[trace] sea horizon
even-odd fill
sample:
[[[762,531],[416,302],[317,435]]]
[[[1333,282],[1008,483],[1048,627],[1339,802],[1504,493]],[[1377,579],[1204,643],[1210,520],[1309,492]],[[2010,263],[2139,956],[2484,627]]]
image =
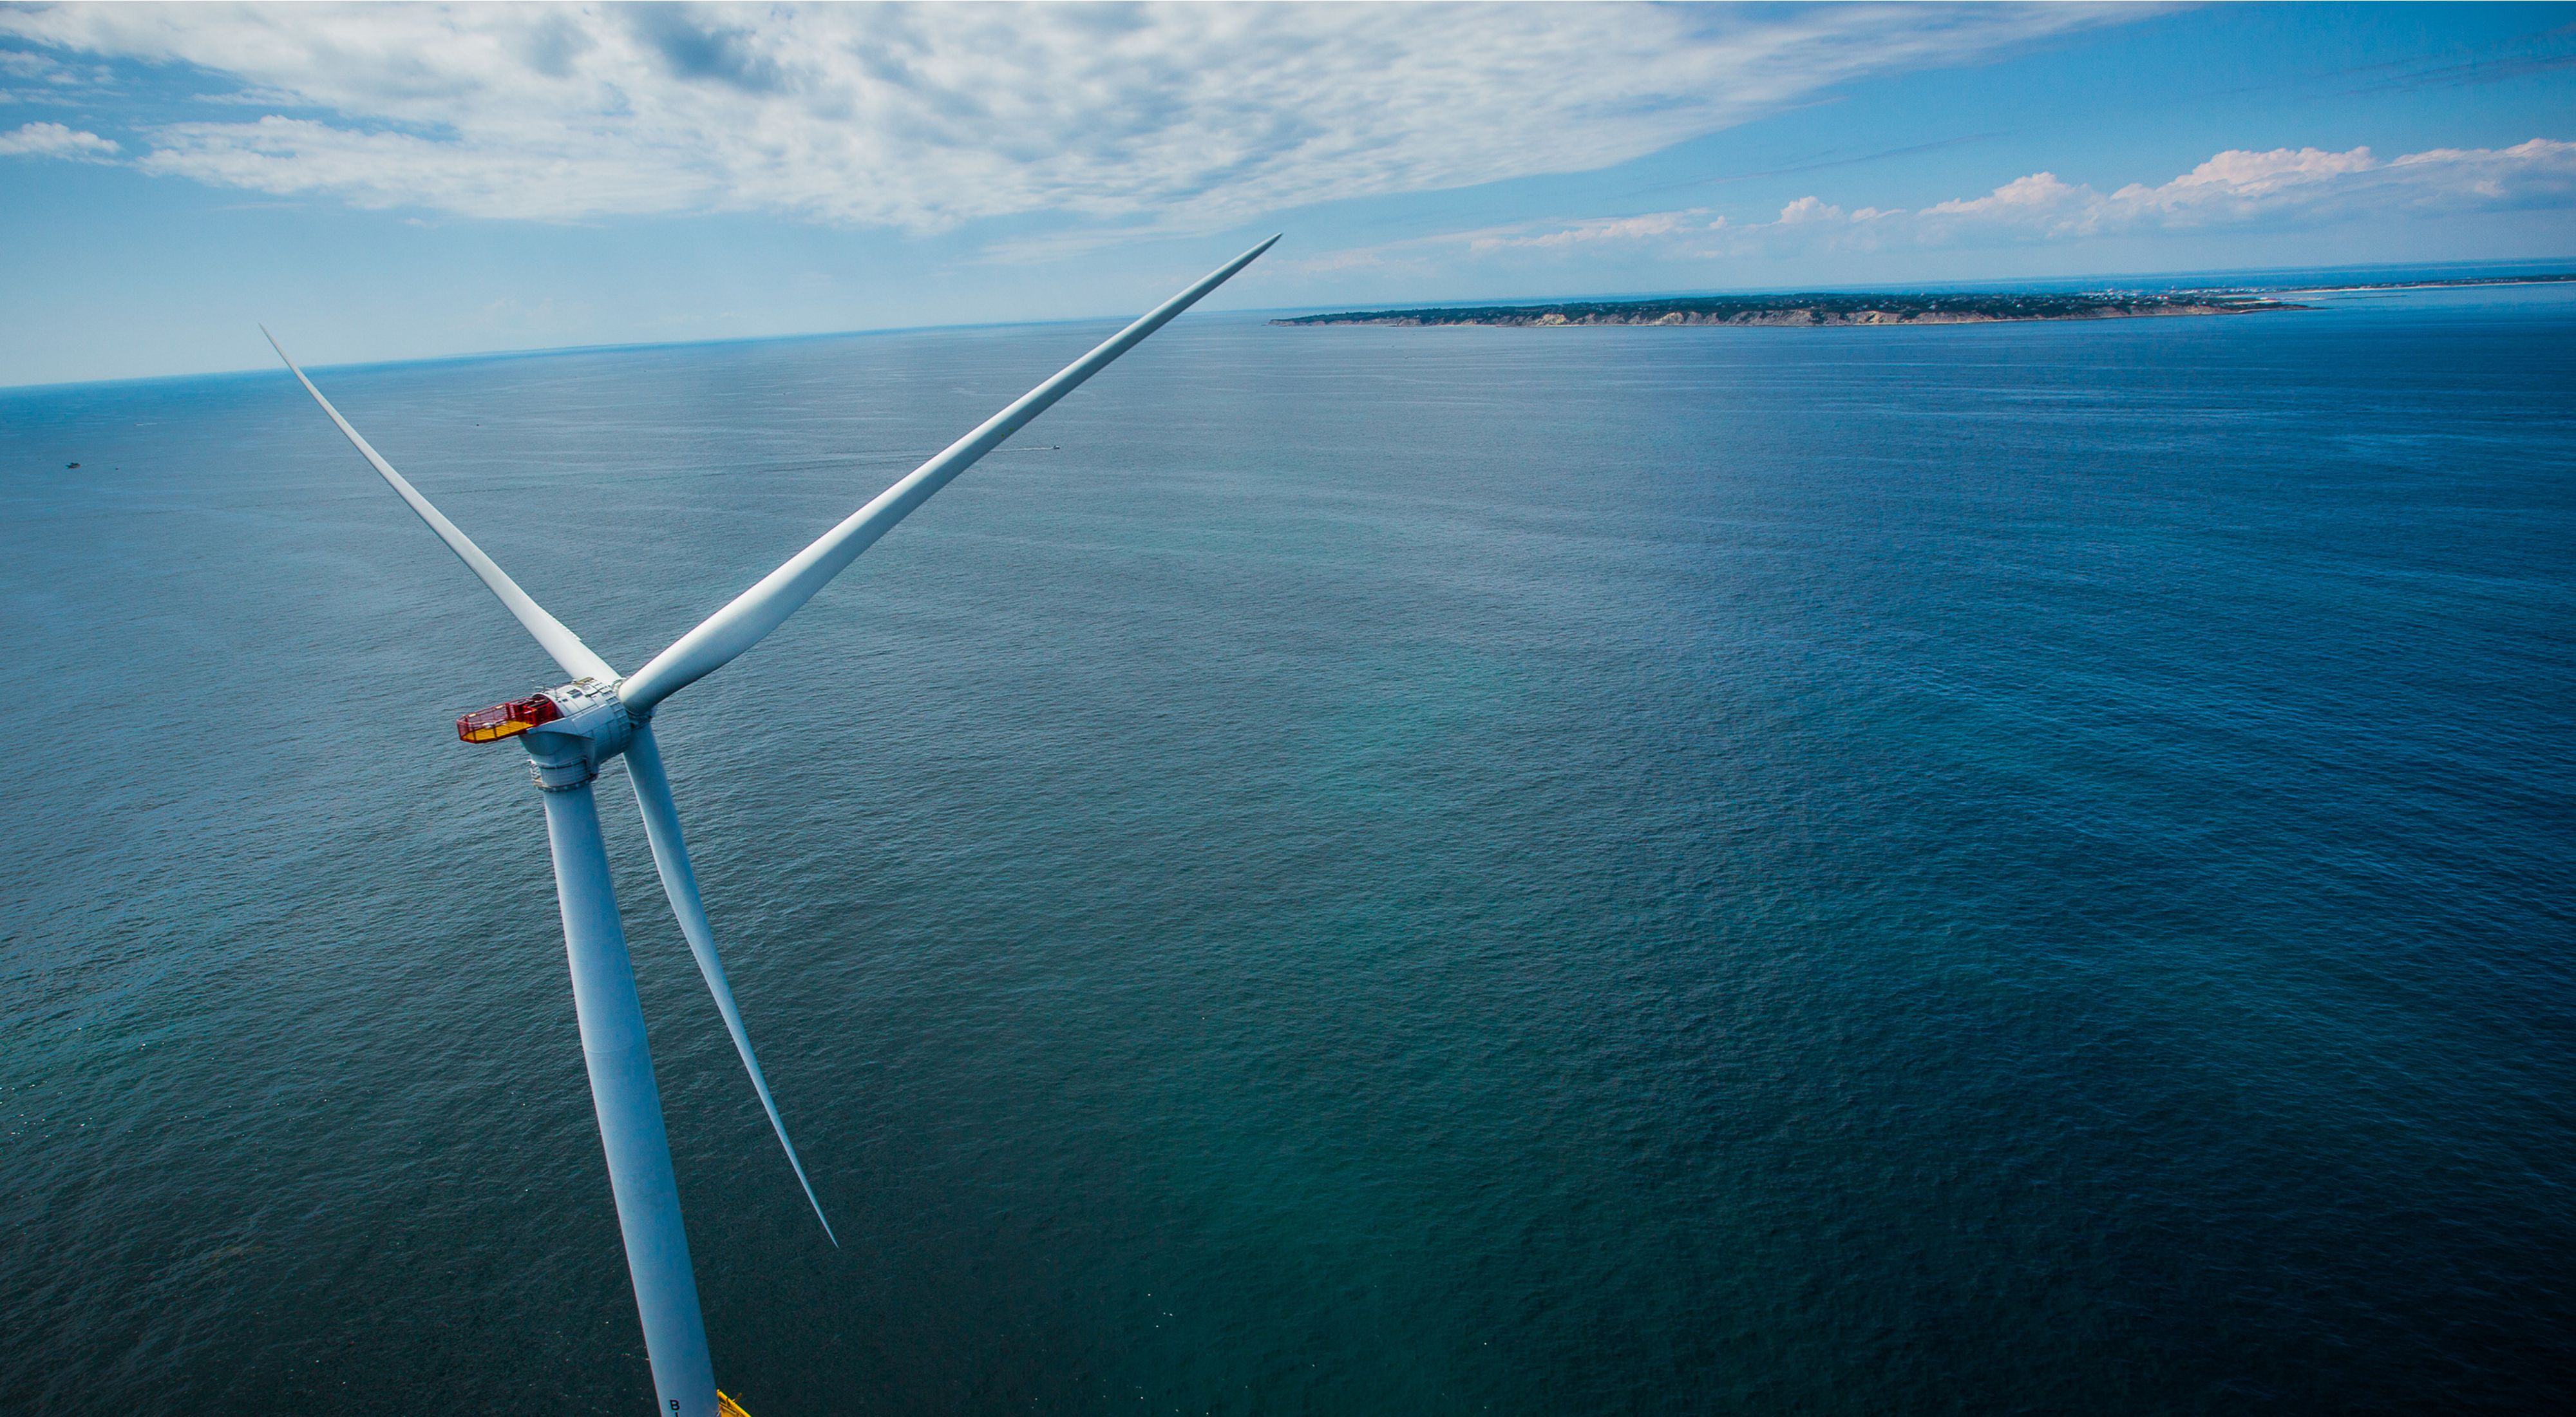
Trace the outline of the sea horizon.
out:
[[[1419,306],[1494,307],[1572,303],[1619,303],[1712,296],[1814,293],[1917,293],[2134,289],[2144,292],[2224,286],[2235,281],[2260,286],[2338,277],[2437,280],[2455,276],[2519,274],[2554,276],[2576,273],[2576,254],[2563,258],[2254,267],[1998,279],[1977,279],[1678,288],[1640,292],[1588,293],[1230,308],[1202,312],[1197,319],[1266,321],[1282,316],[1344,310],[1408,309]],[[1092,326],[1122,321],[1115,313],[1076,317],[877,326],[827,330],[478,350],[446,354],[310,364],[313,369],[370,370],[454,362],[617,351],[669,349],[968,330]],[[272,371],[272,365],[255,361],[236,367],[114,378],[0,386],[0,397],[26,392],[231,376],[256,376]]]

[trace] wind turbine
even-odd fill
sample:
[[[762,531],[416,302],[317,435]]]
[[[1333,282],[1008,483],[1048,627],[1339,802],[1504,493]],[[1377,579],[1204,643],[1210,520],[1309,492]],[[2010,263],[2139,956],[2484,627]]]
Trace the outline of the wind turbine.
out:
[[[652,713],[667,697],[734,659],[774,630],[899,521],[1040,413],[1256,259],[1280,239],[1274,235],[1167,300],[912,471],[627,677],[617,671],[531,597],[385,460],[348,422],[269,336],[286,366],[369,464],[494,594],[573,680],[565,685],[460,717],[458,735],[471,743],[520,738],[543,801],[583,1050],[660,1411],[679,1417],[739,1417],[740,1408],[715,1388],[644,1023],[612,887],[591,784],[603,764],[623,753],[659,875],[689,946],[792,1169],[829,1238],[831,1232],[764,1079],[713,943],[651,726]]]

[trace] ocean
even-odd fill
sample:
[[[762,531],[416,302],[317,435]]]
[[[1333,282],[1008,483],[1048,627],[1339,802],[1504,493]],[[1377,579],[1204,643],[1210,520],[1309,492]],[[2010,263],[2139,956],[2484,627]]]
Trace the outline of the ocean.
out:
[[[664,707],[657,724],[733,986],[841,1247],[807,1211],[660,898],[621,770],[601,787],[720,1383],[754,1413],[1902,1413],[2541,1410],[2564,1402],[2576,1341],[2576,291],[2513,288],[2330,297],[2306,313],[1918,329],[1276,329],[1244,315],[1185,316],[933,500],[764,645]],[[278,372],[0,392],[0,1112],[0,1408],[33,1413],[644,1413],[653,1401],[583,1075],[537,799],[517,749],[455,742],[453,717],[563,677]],[[347,416],[542,602],[629,671],[827,526],[1111,328],[1059,325],[556,353],[315,371]]]

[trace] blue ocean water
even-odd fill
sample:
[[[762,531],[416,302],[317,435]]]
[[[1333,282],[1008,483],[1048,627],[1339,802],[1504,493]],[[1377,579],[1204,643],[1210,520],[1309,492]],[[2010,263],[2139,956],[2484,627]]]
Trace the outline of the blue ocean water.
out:
[[[1889,330],[1293,330],[1196,315],[1155,338],[917,514],[770,642],[665,708],[660,731],[734,986],[843,1248],[814,1226],[660,902],[621,777],[602,790],[722,1386],[763,1417],[852,1412],[1778,1413],[2538,1410],[2576,1369],[2576,297],[2517,289],[2336,298],[2312,313]],[[651,1401],[573,1025],[537,803],[516,750],[455,743],[451,717],[560,677],[279,373],[0,393],[0,804],[0,1407],[60,1413],[644,1412]],[[1101,333],[1058,326],[525,356],[319,372],[342,409],[548,606],[626,669]]]

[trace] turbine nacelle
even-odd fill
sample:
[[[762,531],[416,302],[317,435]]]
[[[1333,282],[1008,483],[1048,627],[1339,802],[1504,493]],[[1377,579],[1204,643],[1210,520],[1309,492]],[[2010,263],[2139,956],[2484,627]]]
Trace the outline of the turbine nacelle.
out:
[[[510,701],[460,716],[456,722],[459,741],[470,743],[487,743],[514,737],[562,717],[561,709],[545,692]]]
[[[468,742],[489,742],[520,737],[540,789],[562,792],[593,780],[600,766],[626,750],[642,717],[629,711],[617,693],[617,684],[587,675],[570,683],[460,717],[457,722],[459,739]]]

